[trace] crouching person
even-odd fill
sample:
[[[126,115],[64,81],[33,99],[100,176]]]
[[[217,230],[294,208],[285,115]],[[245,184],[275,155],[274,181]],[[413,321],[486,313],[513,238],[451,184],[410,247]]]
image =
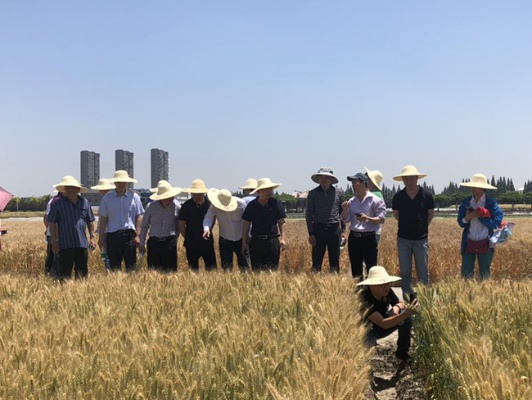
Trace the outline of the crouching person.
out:
[[[357,286],[364,286],[360,292],[362,304],[363,318],[368,322],[369,328],[366,338],[366,345],[371,346],[376,344],[377,339],[383,338],[398,330],[398,336],[396,357],[405,362],[409,361],[410,357],[408,353],[411,343],[412,315],[415,314],[418,304],[416,299],[407,307],[398,297],[391,288],[391,283],[401,280],[401,277],[390,276],[384,267],[380,266],[374,266],[369,270],[367,279],[357,284]]]

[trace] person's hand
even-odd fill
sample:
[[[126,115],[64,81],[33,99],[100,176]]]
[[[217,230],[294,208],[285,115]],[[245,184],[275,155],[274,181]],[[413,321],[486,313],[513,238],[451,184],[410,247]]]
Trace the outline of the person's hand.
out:
[[[141,254],[146,252],[146,249],[144,245],[141,245],[139,248],[139,253],[141,253]]]
[[[357,219],[361,222],[365,222],[368,221],[368,216],[362,213],[359,215],[357,215]]]
[[[137,235],[136,235],[133,241],[134,241],[134,245],[137,250],[140,246],[140,237]]]
[[[342,203],[342,207],[343,211],[348,211],[350,203],[349,205],[349,201],[345,201]]]
[[[204,238],[202,239],[208,240],[210,237],[210,231],[208,228],[206,231],[205,229],[202,237]]]
[[[57,242],[53,242],[51,245],[52,252],[55,254],[59,254],[60,250],[60,247],[58,242],[56,241]]]
[[[281,239],[280,242],[280,250],[285,250],[287,243],[285,239]]]
[[[314,235],[310,235],[312,236],[309,236],[308,241],[309,243],[313,248],[316,244],[316,239]]]
[[[408,313],[409,316],[414,314],[416,313],[419,306],[418,300],[416,297],[413,302],[407,305],[405,309],[405,313]]]
[[[98,237],[98,245],[101,251],[102,250],[105,248],[105,241],[103,235]]]
[[[242,245],[241,250],[242,254],[245,256],[247,255],[249,250],[248,249],[248,245],[247,241],[243,239],[242,241]]]
[[[97,244],[95,240],[92,237],[88,242],[89,248],[92,248],[93,251],[95,249]]]

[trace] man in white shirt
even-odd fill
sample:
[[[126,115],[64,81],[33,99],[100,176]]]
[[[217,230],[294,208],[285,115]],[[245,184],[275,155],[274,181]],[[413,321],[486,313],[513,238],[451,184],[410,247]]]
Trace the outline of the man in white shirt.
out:
[[[245,200],[232,196],[228,189],[224,189],[220,190],[216,189],[210,189],[207,194],[211,204],[203,220],[204,238],[208,239],[212,233],[212,228],[216,220],[218,220],[219,226],[219,250],[223,270],[231,270],[233,266],[233,253],[236,254],[237,262],[241,271],[248,269],[249,265],[247,259],[242,253],[242,228],[243,222],[242,218],[246,205]]]

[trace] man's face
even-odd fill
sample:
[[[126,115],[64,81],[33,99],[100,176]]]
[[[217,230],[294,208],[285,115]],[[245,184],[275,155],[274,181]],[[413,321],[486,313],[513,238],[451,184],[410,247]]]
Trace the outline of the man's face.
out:
[[[205,195],[202,193],[194,193],[193,192],[192,197],[195,203],[202,204],[205,198]]]
[[[366,191],[366,187],[365,182],[359,179],[356,179],[352,180],[352,187],[354,192],[357,193],[365,192]]]
[[[162,207],[164,208],[168,206],[172,203],[174,198],[172,196],[171,198],[167,198],[165,199],[159,200]]]
[[[322,189],[326,190],[330,188],[332,184],[333,178],[329,176],[323,175],[319,175],[318,178],[319,183]]]
[[[418,184],[418,176],[404,176],[403,175],[402,180],[406,188],[411,189],[415,188]]]
[[[484,189],[481,188],[471,187],[471,191],[472,195],[476,198],[481,198],[484,193]]]
[[[126,190],[128,186],[128,183],[126,182],[115,182],[115,186],[117,190],[117,191],[122,192]]]
[[[266,188],[258,191],[259,195],[262,199],[269,199],[273,196],[274,190],[273,188]]]
[[[71,186],[65,186],[64,189],[67,197],[72,199],[78,197],[76,196],[80,193],[80,189],[79,187]]]

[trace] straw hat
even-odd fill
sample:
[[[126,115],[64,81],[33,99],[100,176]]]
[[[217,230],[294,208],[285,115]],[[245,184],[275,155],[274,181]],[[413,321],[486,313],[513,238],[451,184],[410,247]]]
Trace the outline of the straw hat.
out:
[[[311,178],[315,183],[319,183],[319,176],[327,176],[332,177],[332,181],[333,185],[338,183],[338,179],[333,175],[333,173],[332,169],[323,167],[325,168],[320,168],[317,173],[312,175]]]
[[[363,167],[372,183],[380,190],[382,190],[381,183],[383,179],[383,177],[382,173],[378,170],[371,170],[365,167]]]
[[[401,174],[398,175],[393,177],[393,180],[398,181],[402,181],[402,178],[408,176],[416,176],[420,179],[426,177],[427,175],[428,174],[420,173],[415,166],[411,165],[408,165],[402,168]]]
[[[487,189],[497,189],[497,188],[488,183],[487,177],[480,173],[476,173],[478,174],[474,174],[469,182],[462,182],[459,186]]]
[[[366,285],[370,286],[371,285],[379,285],[394,282],[401,280],[401,278],[396,276],[390,276],[384,267],[380,266],[372,266],[369,270],[367,277],[365,280],[357,284],[357,286]]]
[[[221,210],[226,211],[234,211],[237,207],[238,203],[236,197],[232,196],[230,191],[226,189],[219,190],[211,187],[207,193],[207,197],[213,205],[215,207]]]
[[[97,185],[91,187],[92,190],[110,190],[115,189],[115,185],[112,183],[110,179],[100,179]]]
[[[263,189],[272,188],[276,188],[282,185],[281,183],[272,183],[270,179],[271,178],[262,178],[257,181],[257,187],[250,193],[253,194]]]
[[[88,189],[82,186],[77,179],[76,179],[72,176],[64,176],[61,182],[52,186],[59,192],[63,192],[65,191],[65,187],[69,186],[76,187],[80,188],[80,192],[84,193],[88,191]]]
[[[124,170],[119,170],[115,171],[114,176],[111,180],[109,181],[113,183],[117,182],[120,182],[137,183],[138,181],[134,179],[129,177],[128,172]]]
[[[150,188],[149,191],[153,193],[157,193],[158,189],[158,186],[162,184],[164,183],[169,184],[168,181],[164,180],[160,180],[157,185],[157,187],[153,188]]]
[[[256,189],[257,185],[257,180],[250,178],[251,179],[247,179],[245,185],[243,186],[239,186],[239,189],[248,190],[252,190]]]
[[[199,194],[203,193],[204,194],[208,192],[208,190],[203,180],[199,179],[196,179],[192,181],[192,183],[191,187],[183,189],[184,192],[186,192],[194,194]]]
[[[149,197],[151,198],[149,199],[156,200],[161,200],[175,197],[176,196],[180,193],[182,192],[182,188],[178,187],[172,187],[167,181],[163,180],[162,180],[158,182],[157,192]]]

